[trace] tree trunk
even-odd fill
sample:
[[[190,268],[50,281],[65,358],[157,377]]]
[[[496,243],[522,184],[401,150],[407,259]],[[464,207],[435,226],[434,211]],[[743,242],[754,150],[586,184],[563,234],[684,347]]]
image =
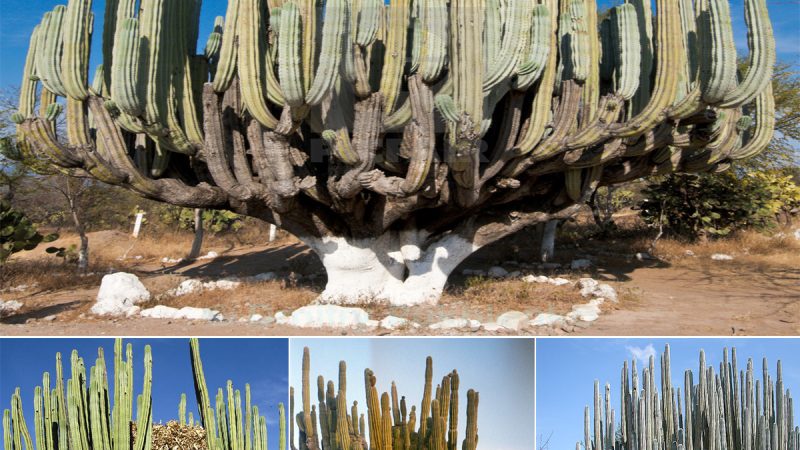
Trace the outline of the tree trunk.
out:
[[[457,234],[449,234],[423,247],[423,238],[415,231],[398,232],[391,231],[377,238],[361,239],[349,239],[340,237],[302,238],[319,256],[327,272],[328,280],[326,287],[316,302],[327,304],[346,304],[387,303],[398,306],[409,306],[421,304],[435,304],[443,293],[448,277],[456,267],[479,247]]]
[[[194,211],[194,232],[195,230],[194,238],[190,252],[187,257],[189,259],[195,259],[200,256],[201,251],[204,238],[203,217],[203,209],[195,208]]]
[[[545,225],[542,235],[540,251],[540,258],[542,262],[548,262],[552,260],[554,256],[554,250],[556,234],[559,223],[559,220],[550,220]]]
[[[73,191],[70,180],[67,180],[67,194],[68,202],[73,221],[80,240],[80,247],[78,253],[78,271],[85,274],[88,270],[89,250],[89,241],[81,215],[80,208],[78,204],[78,197],[80,194]]]

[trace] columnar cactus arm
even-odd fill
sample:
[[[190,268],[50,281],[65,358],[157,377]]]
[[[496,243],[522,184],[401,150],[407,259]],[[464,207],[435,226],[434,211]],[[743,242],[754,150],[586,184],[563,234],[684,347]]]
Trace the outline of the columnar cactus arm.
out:
[[[408,34],[410,22],[410,6],[411,0],[390,0],[388,8],[387,36],[385,43],[385,51],[380,84],[380,91],[384,98],[384,114],[388,115],[394,112],[399,95],[406,61]]]
[[[61,60],[61,69],[65,93],[71,98],[78,100],[85,100],[89,95],[87,83],[88,65],[88,56],[90,41],[85,37],[92,32],[89,28],[91,20],[90,19],[92,0],[69,0],[63,21],[63,46]]]
[[[236,35],[238,28],[239,10],[242,0],[229,0],[228,2],[222,36],[222,41],[216,66],[216,71],[213,78],[213,85],[216,92],[221,93],[227,90],[233,80],[236,69],[236,65],[238,53],[236,45]]]
[[[498,54],[489,54],[492,61],[484,75],[483,86],[484,91],[489,91],[512,76],[516,70],[527,41],[526,34],[530,31],[532,3],[521,0],[513,0],[506,5],[506,23]]]
[[[596,0],[585,0],[586,20],[587,36],[589,51],[587,73],[583,93],[583,110],[581,123],[582,127],[592,123],[596,118],[600,110],[598,104],[600,93],[600,75],[599,70],[601,47],[598,32],[598,13]]]
[[[61,55],[63,44],[62,28],[66,9],[63,5],[58,5],[51,12],[45,13],[40,26],[41,39],[37,42],[36,63],[36,71],[44,87],[48,90],[59,96],[66,96],[61,74]]]
[[[769,83],[762,93],[756,98],[755,117],[755,123],[748,139],[741,148],[735,151],[731,156],[732,159],[737,160],[751,157],[763,151],[769,144],[772,139],[775,127],[775,103],[772,86]]]
[[[617,137],[630,137],[639,135],[662,120],[666,114],[666,109],[674,102],[677,92],[679,78],[674,68],[686,63],[685,56],[681,50],[681,23],[678,4],[674,1],[658,0],[656,4],[658,13],[656,30],[657,36],[655,45],[657,49],[655,75],[652,93],[646,106],[625,124],[613,127],[613,134]],[[644,89],[640,80],[639,93]],[[643,66],[643,74],[647,72]]]
[[[280,21],[280,30],[278,42],[279,74],[280,84],[285,98],[290,107],[297,108],[303,105],[305,100],[305,93],[302,76],[301,55],[301,47],[302,43],[301,36],[301,17],[299,7],[293,2],[288,2],[281,8]]]
[[[36,91],[38,83],[38,76],[36,72],[36,64],[38,43],[39,39],[46,39],[40,36],[41,25],[37,25],[34,29],[32,33],[23,71],[23,77],[20,85],[19,114],[24,118],[28,118],[34,115],[35,111],[36,97]]]
[[[633,113],[637,114],[642,111],[652,95],[652,91],[653,85],[651,79],[653,71],[654,59],[658,59],[656,55],[656,49],[658,40],[657,36],[654,43],[653,18],[651,0],[634,0],[630,2],[635,7],[640,39],[640,46],[642,54],[639,88],[633,100]],[[660,6],[657,6],[658,17],[662,15]]]
[[[477,420],[479,397],[479,393],[471,389],[467,393],[467,422],[466,437],[463,443],[463,450],[476,450],[478,442],[478,435]]]
[[[766,89],[767,84],[771,82],[776,57],[775,50],[775,41],[771,23],[769,19],[766,2],[765,0],[745,0],[745,17],[748,27],[749,64],[745,77],[739,84],[737,88],[727,94],[719,107],[734,107],[743,105],[748,103]]]
[[[250,114],[264,126],[270,129],[275,128],[278,122],[267,106],[265,89],[266,83],[266,71],[273,69],[267,66],[265,59],[268,51],[265,29],[262,23],[264,19],[262,12],[261,3],[257,0],[239,0],[239,13],[237,23],[237,34],[239,39],[238,52],[238,72],[240,79],[243,103]]]
[[[520,91],[527,91],[540,77],[545,69],[551,49],[550,41],[553,32],[551,28],[553,24],[547,4],[539,4],[532,7],[528,44],[525,53],[521,58],[517,67],[517,78],[511,81],[514,89]]]
[[[438,79],[446,65],[449,27],[447,4],[446,0],[425,0],[416,2],[420,4],[423,25],[419,72],[425,82],[432,83]]]
[[[345,26],[347,22],[348,6],[344,0],[331,0],[326,2],[325,13],[325,20],[322,27],[322,42],[320,50],[320,59],[313,82],[306,95],[305,101],[310,105],[318,105],[334,88],[339,78],[342,53],[342,44],[345,33]]]
[[[707,0],[707,9],[701,12],[699,28],[702,51],[700,66],[700,77],[703,103],[716,104],[723,101],[736,87],[736,71],[737,67],[735,46],[732,29],[729,4],[727,0]]]
[[[116,31],[115,44],[115,62],[110,68],[111,79],[110,88],[110,97],[123,112],[132,116],[140,116],[144,111],[139,90],[139,69],[140,53],[139,20],[134,18],[124,19]]]

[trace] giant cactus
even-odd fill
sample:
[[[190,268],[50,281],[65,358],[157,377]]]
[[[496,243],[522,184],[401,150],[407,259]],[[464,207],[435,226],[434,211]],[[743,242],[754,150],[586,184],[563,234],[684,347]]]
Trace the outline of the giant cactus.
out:
[[[660,369],[656,367],[655,357],[651,356],[647,367],[643,367],[640,378],[635,360],[623,364],[620,382],[620,410],[611,407],[611,385],[607,384],[602,395],[599,381],[595,381],[593,410],[587,405],[584,414],[584,449],[589,450],[690,450],[735,449],[763,450],[774,449],[797,449],[800,445],[800,429],[794,423],[791,391],[784,385],[781,362],[777,362],[775,378],[771,375],[767,359],[763,358],[762,379],[758,381],[753,359],[748,359],[744,369],[737,365],[737,349],[725,349],[718,370],[712,365],[707,365],[704,351],[700,352],[698,371],[685,370],[683,387],[673,384],[670,360],[670,348],[668,344],[660,358]]]
[[[308,244],[321,258],[330,276],[320,301],[339,302],[385,301],[405,305],[436,302],[451,271],[475,250],[527,226],[571,216],[597,187],[668,172],[724,170],[732,161],[759,153],[769,141],[774,123],[770,85],[775,46],[765,0],[744,0],[750,55],[745,73],[738,79],[728,0],[655,0],[632,0],[616,7],[601,22],[596,0],[435,0],[285,1],[229,0],[225,18],[219,19],[202,55],[195,54],[200,1],[116,0],[106,2],[102,68],[90,90],[87,65],[92,23],[91,0],[72,0],[46,13],[32,36],[16,120],[21,140],[36,154],[76,176],[91,176],[160,201],[190,207],[229,209],[277,224]],[[56,138],[50,122],[58,97],[67,97],[68,144]],[[754,109],[756,129],[738,126],[733,117]],[[51,117],[37,116],[34,107],[38,90],[42,110]]]
[[[331,379],[327,384],[321,375],[317,379],[318,407],[311,404],[310,351],[306,346],[303,353],[302,368],[302,386],[303,410],[294,415],[294,389],[290,389],[290,413],[296,421],[300,450],[366,450],[370,449],[393,450],[476,450],[478,442],[478,411],[479,393],[471,389],[467,393],[466,435],[459,445],[458,439],[459,391],[459,375],[455,370],[445,376],[433,391],[433,362],[431,357],[427,358],[424,379],[424,392],[420,410],[415,405],[410,408],[405,396],[399,396],[396,384],[392,382],[390,391],[379,395],[376,373],[369,369],[364,370],[364,380],[367,413],[359,415],[358,402],[354,401],[348,410],[346,368],[345,360],[339,364],[338,388]]]

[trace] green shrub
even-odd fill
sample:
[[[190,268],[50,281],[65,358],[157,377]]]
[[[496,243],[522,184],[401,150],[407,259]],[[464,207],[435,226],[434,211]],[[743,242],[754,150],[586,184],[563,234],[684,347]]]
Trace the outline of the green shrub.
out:
[[[774,226],[779,216],[788,214],[800,204],[800,188],[791,181],[791,177],[775,172],[757,172],[740,175],[730,172],[715,174],[674,174],[649,184],[645,190],[646,198],[640,204],[642,218],[651,226],[663,225],[670,232],[693,239],[725,236],[738,229],[750,227],[761,229]]]
[[[4,263],[9,257],[15,253],[32,250],[37,247],[40,243],[54,241],[57,237],[57,235],[42,236],[31,222],[22,212],[12,209],[7,202],[0,202],[0,264]]]

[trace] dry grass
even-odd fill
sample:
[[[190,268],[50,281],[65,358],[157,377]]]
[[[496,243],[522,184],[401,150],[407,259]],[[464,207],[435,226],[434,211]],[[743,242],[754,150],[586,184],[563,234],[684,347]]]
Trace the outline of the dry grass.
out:
[[[675,264],[694,264],[700,261],[709,260],[711,255],[719,253],[734,256],[735,260],[728,262],[734,266],[745,265],[751,270],[760,270],[797,268],[800,263],[800,242],[787,232],[783,235],[777,234],[771,236],[754,231],[742,231],[728,238],[692,243],[672,238],[664,239],[658,241],[655,248],[655,256]],[[693,252],[695,256],[687,255],[687,251]]]
[[[573,305],[587,302],[573,286],[556,286],[544,283],[530,283],[515,279],[507,280],[496,280],[480,277],[473,277],[466,281],[465,287],[451,289],[446,292],[442,300],[443,304],[458,302],[496,310],[523,309],[562,314],[571,311]]]
[[[77,272],[74,266],[63,264],[58,258],[52,257],[49,259],[20,260],[0,266],[0,292],[23,286],[28,286],[27,291],[33,290],[39,292],[43,292],[94,286],[98,285],[103,274],[95,271],[104,269],[102,265],[93,264],[88,274],[84,275]]]

